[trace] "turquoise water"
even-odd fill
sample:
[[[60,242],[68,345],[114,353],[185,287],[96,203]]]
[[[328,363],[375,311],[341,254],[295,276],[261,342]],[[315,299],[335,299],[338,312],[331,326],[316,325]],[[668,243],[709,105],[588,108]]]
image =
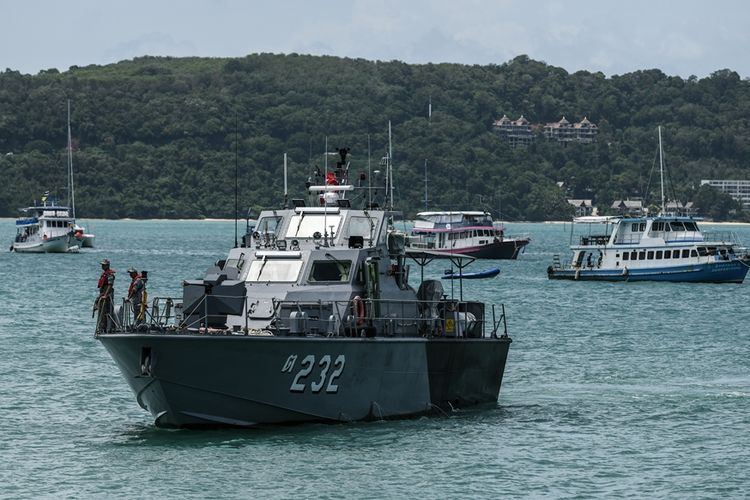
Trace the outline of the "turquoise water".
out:
[[[748,496],[750,457],[750,281],[742,285],[548,282],[545,271],[554,253],[566,253],[569,226],[546,224],[510,224],[509,233],[529,233],[534,240],[517,262],[500,261],[501,274],[493,280],[465,282],[464,294],[506,305],[512,345],[498,405],[456,412],[448,416],[386,422],[288,427],[268,430],[179,431],[156,429],[148,413],[140,409],[112,361],[92,335],[91,309],[102,258],[109,258],[118,273],[117,292],[125,293],[129,265],[148,270],[150,295],[177,295],[183,279],[197,278],[235,242],[232,222],[154,221],[92,221],[87,225],[97,236],[97,247],[74,255],[23,255],[0,251],[0,497],[193,498],[442,498],[571,497],[734,498]],[[0,232],[8,247],[14,233],[13,220],[0,220]],[[732,227],[746,244],[750,243],[750,227]],[[435,264],[426,274],[441,275],[444,264]],[[468,268],[478,270],[499,264],[485,261]]]

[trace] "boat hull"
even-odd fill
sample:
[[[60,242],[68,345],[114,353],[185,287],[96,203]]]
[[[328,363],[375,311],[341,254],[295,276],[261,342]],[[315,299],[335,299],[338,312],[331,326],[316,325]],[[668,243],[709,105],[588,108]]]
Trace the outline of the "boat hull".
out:
[[[68,236],[58,236],[45,240],[30,242],[14,242],[12,246],[13,251],[21,253],[64,253],[68,251]]]
[[[501,241],[496,241],[486,245],[461,248],[435,248],[434,250],[450,253],[465,255],[478,259],[493,259],[512,260],[517,259],[519,254],[530,241],[530,239],[520,238],[518,239],[508,239]]]
[[[655,281],[680,282],[731,283],[742,283],[748,271],[750,263],[737,259],[738,260],[701,264],[645,269],[618,269],[614,270],[590,268],[572,269],[556,269],[550,266],[547,271],[549,279],[556,279],[586,281]]]
[[[164,335],[122,333],[97,336],[117,364],[140,405],[154,416],[156,425],[169,427],[242,426],[307,422],[337,422],[405,417],[453,407],[497,401],[510,342],[510,338],[459,339],[393,338],[319,338],[256,336]]]

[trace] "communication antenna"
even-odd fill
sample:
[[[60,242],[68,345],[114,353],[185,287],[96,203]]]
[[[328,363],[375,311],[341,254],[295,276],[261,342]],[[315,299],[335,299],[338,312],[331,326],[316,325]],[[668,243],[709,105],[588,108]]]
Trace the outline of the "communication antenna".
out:
[[[664,175],[663,156],[662,145],[661,126],[658,126],[659,151],[660,171],[661,200],[661,211],[663,215],[665,212],[665,207],[664,184]]]
[[[285,151],[284,156],[284,164],[283,168],[284,172],[284,203],[283,208],[286,209],[288,208],[288,188],[287,171],[288,173],[287,166],[287,154]]]
[[[425,159],[424,166],[424,205],[425,211],[427,210],[428,206],[428,198],[427,177],[427,159]]]
[[[323,196],[324,218],[324,230],[323,234],[324,238],[324,247],[328,247],[327,218],[327,201],[326,197],[327,191],[328,167],[328,135],[325,139],[324,162],[324,171],[325,169],[323,184]]]
[[[76,219],[75,210],[74,183],[73,176],[72,149],[72,140],[70,120],[71,112],[70,98],[67,101],[67,125],[68,143],[67,147],[68,151],[68,173],[69,193],[71,208],[72,218]]]
[[[371,154],[370,133],[367,137],[368,141],[368,178],[367,182],[368,190],[368,208],[372,207],[372,190],[371,161]]]
[[[238,132],[239,124],[239,119],[238,114],[236,111],[235,130],[235,190],[234,194],[235,208],[234,212],[235,226],[235,238],[234,247],[237,248],[238,246],[238,146],[239,136]]]
[[[392,155],[392,141],[391,126],[391,122],[389,119],[388,126],[388,141],[389,145],[388,158],[388,169],[387,173],[389,176],[390,191],[389,200],[390,210],[393,211],[393,178]]]

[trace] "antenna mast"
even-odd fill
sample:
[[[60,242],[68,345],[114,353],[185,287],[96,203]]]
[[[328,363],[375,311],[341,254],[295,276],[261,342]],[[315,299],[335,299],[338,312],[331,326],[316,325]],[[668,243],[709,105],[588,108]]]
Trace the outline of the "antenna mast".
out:
[[[76,219],[75,210],[74,185],[73,176],[72,151],[72,140],[70,120],[70,99],[67,100],[67,122],[68,144],[68,173],[69,193],[71,208],[72,218]]]
[[[286,209],[288,208],[288,192],[287,169],[287,154],[285,151],[284,156],[284,203],[283,208]]]
[[[661,135],[661,126],[658,126],[659,151],[660,169],[660,175],[661,197],[661,211],[663,215],[665,212],[664,183],[663,166],[662,136]]]
[[[390,210],[393,211],[393,178],[392,155],[392,147],[391,122],[389,119],[388,126],[388,135],[389,141],[388,145],[389,147],[388,156],[387,173],[389,181],[390,189],[389,200]]]
[[[428,199],[427,178],[427,159],[425,159],[424,166],[424,202],[425,212],[428,208]]]
[[[234,215],[235,223],[235,238],[234,247],[237,248],[238,246],[238,134],[239,122],[238,113],[236,113],[235,130],[235,193],[234,191],[235,205]]]
[[[368,209],[371,209],[372,205],[372,191],[371,184],[372,186],[371,163],[371,151],[370,138],[370,134],[368,134],[368,176],[367,180],[368,194]]]

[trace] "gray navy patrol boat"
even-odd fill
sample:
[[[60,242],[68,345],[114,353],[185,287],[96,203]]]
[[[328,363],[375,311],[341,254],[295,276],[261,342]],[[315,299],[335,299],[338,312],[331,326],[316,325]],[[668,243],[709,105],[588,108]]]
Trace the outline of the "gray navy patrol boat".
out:
[[[208,270],[203,279],[184,281],[182,299],[154,298],[145,322],[134,324],[126,301],[113,312],[105,328],[95,334],[115,361],[135,395],[138,404],[152,414],[158,427],[240,426],[305,422],[339,422],[407,417],[497,400],[511,340],[507,334],[504,310],[466,299],[447,296],[439,280],[422,280],[416,289],[410,284],[410,262],[423,266],[434,258],[445,258],[437,252],[412,252],[405,247],[406,235],[392,228],[393,212],[365,199],[358,209],[352,208],[358,190],[348,182],[347,150],[340,150],[336,168],[318,185],[308,182],[310,207],[302,200],[293,200],[293,207],[262,211],[242,242]],[[390,153],[384,157],[390,169]]]

